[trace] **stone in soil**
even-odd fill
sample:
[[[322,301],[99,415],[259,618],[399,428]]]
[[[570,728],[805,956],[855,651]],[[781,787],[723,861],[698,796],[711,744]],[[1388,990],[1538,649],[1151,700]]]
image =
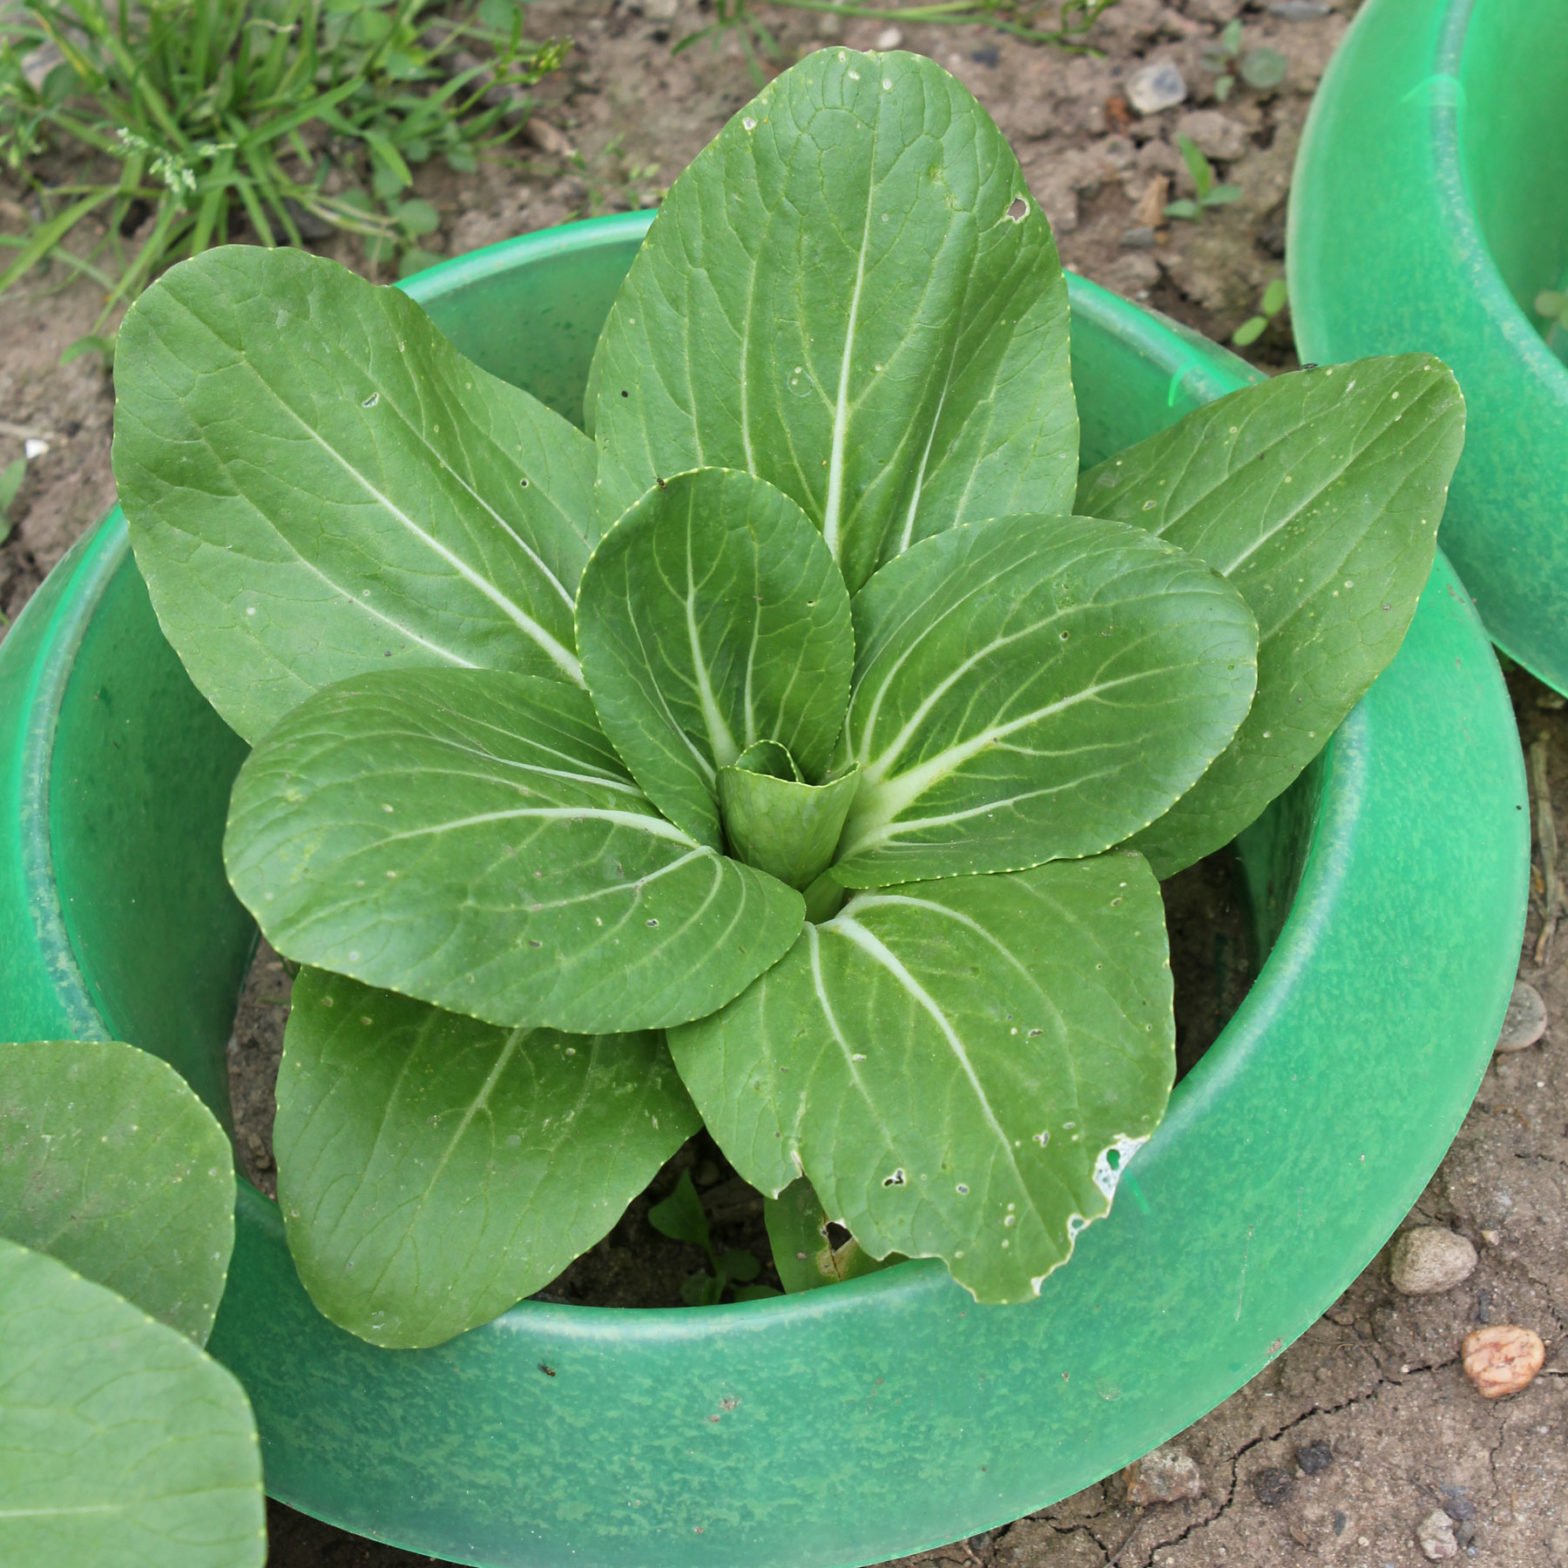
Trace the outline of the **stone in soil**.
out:
[[[1390,1256],[1390,1278],[1395,1288],[1405,1295],[1428,1295],[1450,1290],[1468,1278],[1476,1267],[1478,1256],[1474,1245],[1464,1236],[1441,1226],[1417,1226],[1402,1233],[1393,1244]]]
[[[1251,1487],[1259,1503],[1265,1508],[1278,1508],[1289,1500],[1296,1488],[1296,1480],[1286,1471],[1276,1467],[1268,1467],[1257,1471],[1250,1478]]]
[[[1171,1445],[1165,1445],[1150,1452],[1123,1472],[1127,1503],[1138,1508],[1200,1497],[1203,1492],[1203,1484],[1196,1462],[1185,1450]]]
[[[1516,1325],[1488,1325],[1465,1336],[1461,1349],[1464,1371],[1479,1393],[1486,1399],[1498,1399],[1518,1393],[1531,1383],[1545,1361],[1545,1348],[1540,1336],[1531,1329]]]
[[[1298,1465],[1304,1474],[1310,1477],[1318,1475],[1331,1467],[1334,1462],[1333,1451],[1327,1442],[1317,1440],[1297,1448],[1295,1457]]]
[[[1453,1523],[1447,1514],[1440,1509],[1433,1511],[1422,1520],[1416,1532],[1417,1543],[1424,1556],[1431,1561],[1440,1561],[1454,1558],[1458,1555],[1459,1549]]]
[[[1515,984],[1496,1047],[1498,1053],[1510,1053],[1523,1050],[1539,1042],[1546,1032],[1548,1017],[1544,1001],[1535,987],[1521,979]]]
[[[1158,61],[1141,68],[1128,75],[1125,86],[1125,95],[1132,108],[1142,115],[1152,115],[1177,106],[1187,99],[1187,85],[1180,69],[1171,61]]]

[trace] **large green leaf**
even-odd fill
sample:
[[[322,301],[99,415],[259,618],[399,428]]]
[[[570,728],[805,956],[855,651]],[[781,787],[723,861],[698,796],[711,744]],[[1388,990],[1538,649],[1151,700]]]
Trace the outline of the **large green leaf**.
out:
[[[813,783],[830,761],[847,706],[853,651],[849,598],[832,556],[804,512],[782,492],[744,472],[709,469],[680,475],[653,489],[619,520],[592,557],[579,590],[577,626],[584,671],[604,731],[646,794],[668,818],[717,850],[722,844],[717,794],[717,772],[759,741],[774,741],[785,747]]]
[[[1451,372],[1429,356],[1409,355],[1285,375],[1218,400],[1082,476],[1079,508],[1138,524],[1191,552],[1230,580],[1252,608],[1259,626],[1258,687],[1254,706],[1232,743],[1176,807],[1134,841],[1164,877],[1228,842],[1296,777],[1398,649],[1433,561],[1435,534],[1463,437],[1463,403]]]
[[[1002,876],[968,877],[854,896],[833,920],[806,927],[791,953],[719,1014],[671,1032],[670,1050],[706,1124],[743,1177],[775,1195],[804,1173],[830,1216],[846,1226],[870,1255],[942,1256],[957,1280],[983,1302],[1018,1301],[1037,1293],[1041,1279],[1070,1255],[1077,1231],[1108,1211],[1123,1162],[1162,1118],[1174,1070],[1171,985],[1159,888],[1141,856],[1119,853]]]
[[[0,1563],[17,1568],[260,1568],[266,1554],[260,1456],[246,1397],[233,1376],[182,1335],[146,1317],[140,1309],[52,1258],[0,1239]]]
[[[172,268],[129,312],[118,338],[114,472],[138,559],[164,629],[203,692],[231,725],[252,741],[312,691],[368,669],[402,665],[504,668],[578,681],[571,615],[577,582],[593,541],[593,445],[556,414],[465,360],[405,294],[371,285],[330,262],[294,251],[231,246]]]
[[[325,1315],[371,1343],[403,1349],[435,1345],[490,1319],[549,1282],[612,1227],[630,1201],[700,1124],[657,1035],[586,1036],[497,1028],[323,972],[305,970],[296,983],[277,1091],[276,1153],[287,1238],[304,1285]]]
[[[0,1236],[51,1255],[128,1299],[145,1313],[203,1343],[214,1319],[233,1245],[234,1160],[227,1136],[174,1069],[154,1056],[120,1043],[45,1042],[0,1045]]]
[[[702,151],[672,187],[614,305],[595,357],[587,410],[601,453],[603,504],[613,516],[659,477],[705,465],[747,469],[789,493],[821,528],[852,590],[902,547],[956,522],[1022,510],[1069,511],[1077,463],[1077,420],[1068,364],[1066,287],[1050,231],[1003,136],[965,88],[927,57],[834,50],[814,54],[775,80]]]
[[[832,875],[846,886],[875,886],[967,873],[1003,871],[1101,852],[1146,825],[1183,793],[1232,736],[1252,697],[1256,633],[1251,613],[1233,589],[1193,558],[1125,524],[1082,518],[1014,517],[960,527],[921,543],[883,569],[854,600],[858,663],[844,744],[863,774]]]
[[[586,691],[559,682],[498,672],[428,670],[372,675],[331,687],[295,709],[253,752],[236,781],[225,848],[230,880],[276,948],[292,958],[506,1027],[544,1026],[588,1034],[657,1027],[702,1015],[725,1002],[790,947],[804,915],[801,895],[762,873],[719,855],[655,813],[602,736]]]

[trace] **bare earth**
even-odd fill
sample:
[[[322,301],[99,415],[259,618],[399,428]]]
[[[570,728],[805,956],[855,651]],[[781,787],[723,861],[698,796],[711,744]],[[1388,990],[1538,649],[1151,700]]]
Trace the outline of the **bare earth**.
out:
[[[904,1561],[989,1568],[1415,1567],[1450,1554],[1503,1568],[1567,1565],[1568,1397],[1560,1351],[1568,1308],[1568,1079],[1559,1019],[1568,1016],[1568,934],[1536,955],[1548,869],[1540,861],[1521,975],[1539,988],[1552,1021],[1541,1044],[1496,1059],[1462,1132],[1409,1223],[1443,1224],[1475,1242],[1480,1263],[1465,1282],[1436,1296],[1400,1295],[1381,1256],[1307,1334],[1238,1394],[1175,1441],[1196,1465],[1197,1496],[1138,1507],[1119,1477],[1003,1529]],[[1069,58],[975,28],[903,27],[895,40],[882,24],[758,9],[777,23],[788,58],[824,43],[920,49],[956,72],[985,103],[1014,144],[1071,267],[1224,340],[1253,310],[1266,282],[1281,272],[1287,183],[1309,97],[1354,5],[1306,0],[1125,0],[1099,24],[1104,59]],[[670,44],[713,19],[697,0],[566,0],[529,6],[529,31],[577,40],[568,68],[538,94],[545,123],[519,155],[463,178],[426,170],[420,185],[444,214],[439,244],[452,253],[587,214],[647,205],[754,89],[734,40],[671,57]],[[34,439],[49,448],[32,463],[0,556],[0,611],[12,619],[52,565],[112,502],[108,460],[112,399],[106,378],[90,356],[60,370],[60,351],[91,327],[98,304],[91,288],[51,278],[0,301],[0,468]],[[1547,1342],[1547,1365],[1531,1386],[1510,1400],[1482,1401],[1459,1367],[1460,1339],[1483,1323],[1526,1325]],[[404,1568],[430,1560],[367,1543],[274,1507],[272,1568]],[[1239,10],[1249,47],[1273,46],[1290,62],[1285,86],[1265,95],[1241,87],[1220,105],[1199,52]],[[1568,824],[1568,728],[1560,699],[1521,675],[1513,679],[1524,742],[1540,742],[1548,787],[1534,806]],[[1146,232],[1166,196],[1192,194],[1174,147],[1178,129],[1202,146],[1242,199],[1195,222]],[[1144,117],[1127,104],[1127,76],[1150,61],[1172,61],[1186,77],[1186,102]],[[0,232],[26,225],[27,195],[0,175]],[[1292,364],[1286,331],[1277,323],[1250,353],[1270,369]]]

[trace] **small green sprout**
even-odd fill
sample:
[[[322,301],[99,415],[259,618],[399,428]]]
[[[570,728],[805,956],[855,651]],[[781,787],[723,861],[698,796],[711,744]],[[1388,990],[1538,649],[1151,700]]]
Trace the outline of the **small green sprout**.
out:
[[[1191,138],[1177,134],[1177,147],[1193,181],[1195,197],[1191,199],[1184,198],[1168,202],[1165,209],[1166,217],[1198,222],[1206,209],[1232,204],[1243,194],[1238,186],[1216,182],[1214,170],[1208,159]]]
[[[689,1172],[683,1171],[672,1193],[649,1208],[648,1219],[653,1228],[668,1238],[699,1247],[707,1254],[709,1269],[692,1274],[682,1285],[682,1298],[688,1306],[718,1305],[729,1290],[733,1301],[759,1300],[777,1294],[770,1286],[756,1283],[762,1266],[754,1254],[738,1248],[721,1252],[714,1246],[709,1222]]]
[[[1204,68],[1217,74],[1212,91],[1217,102],[1225,102],[1234,90],[1238,77],[1247,86],[1259,92],[1273,91],[1282,84],[1288,72],[1288,60],[1278,50],[1267,47],[1242,50],[1243,26],[1239,16],[1227,24],[1218,39],[1204,48],[1201,58]]]
[[[1288,303],[1288,292],[1286,280],[1283,276],[1276,276],[1265,287],[1260,297],[1258,312],[1245,320],[1232,334],[1231,343],[1238,347],[1246,347],[1256,342],[1286,307]]]

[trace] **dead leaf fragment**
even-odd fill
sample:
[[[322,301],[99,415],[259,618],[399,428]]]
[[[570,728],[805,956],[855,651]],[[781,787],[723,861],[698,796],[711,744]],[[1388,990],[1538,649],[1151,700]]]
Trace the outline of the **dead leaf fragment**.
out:
[[[1166,176],[1160,175],[1153,178],[1133,210],[1138,224],[1154,230],[1165,224],[1165,209],[1169,194],[1169,181]]]
[[[1515,1325],[1489,1325],[1467,1334],[1461,1346],[1464,1371],[1483,1398],[1496,1399],[1515,1394],[1529,1385],[1545,1361],[1545,1346],[1539,1335],[1530,1329]]]

